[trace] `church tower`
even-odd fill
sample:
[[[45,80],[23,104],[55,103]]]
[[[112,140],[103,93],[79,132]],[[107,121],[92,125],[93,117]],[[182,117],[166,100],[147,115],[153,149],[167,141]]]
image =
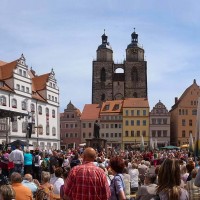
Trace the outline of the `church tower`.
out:
[[[135,31],[135,28],[134,31],[131,35],[132,39],[131,43],[127,46],[126,53],[126,61],[124,62],[125,74],[125,96],[128,97],[143,98],[147,98],[147,63],[144,59],[144,50],[138,43],[138,35]]]
[[[92,86],[92,104],[98,103],[102,103],[103,101],[137,97],[140,98],[147,98],[147,65],[145,60],[144,62],[144,49],[139,46],[138,41],[138,34],[134,31],[131,36],[132,38],[131,44],[128,45],[126,51],[126,60],[122,63],[114,63],[113,58],[113,52],[111,47],[108,41],[108,38],[105,33],[102,35],[102,44],[98,47],[97,52],[97,57],[95,61],[93,61]]]
[[[112,93],[113,83],[112,78],[113,80],[113,52],[111,47],[108,41],[108,37],[106,35],[104,29],[104,33],[102,36],[102,44],[98,47],[97,52],[97,58],[93,63],[92,83],[92,103],[100,103],[106,100],[114,99],[113,98]]]

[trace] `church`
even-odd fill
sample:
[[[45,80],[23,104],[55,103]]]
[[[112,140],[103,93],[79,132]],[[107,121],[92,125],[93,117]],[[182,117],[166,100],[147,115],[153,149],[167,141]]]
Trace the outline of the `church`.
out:
[[[127,98],[147,98],[147,63],[144,58],[144,50],[138,42],[138,35],[135,31],[131,35],[131,43],[127,46],[126,51],[126,59],[121,63],[115,63],[113,59],[113,51],[108,41],[108,36],[104,33],[102,36],[102,44],[98,46],[96,60],[93,61],[92,72],[92,104],[102,104],[102,102],[110,100],[119,100]]]

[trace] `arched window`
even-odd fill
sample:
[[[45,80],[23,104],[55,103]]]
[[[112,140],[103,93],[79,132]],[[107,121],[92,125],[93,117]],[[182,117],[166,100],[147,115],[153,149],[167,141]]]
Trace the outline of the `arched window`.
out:
[[[46,110],[46,116],[49,116],[49,108],[44,109]]]
[[[41,116],[42,114],[42,106],[38,106],[38,112]]]
[[[52,129],[52,135],[55,136],[56,136],[56,128],[54,126]]]
[[[32,103],[30,107],[31,107],[31,112],[35,112],[35,105]]]
[[[12,101],[12,108],[17,108],[17,100],[13,98]]]
[[[26,101],[22,101],[21,106],[22,106],[22,110],[27,110],[27,105]]]
[[[39,124],[37,130],[39,135],[42,135],[43,133],[43,127],[40,123],[40,126]]]
[[[132,81],[138,81],[138,70],[134,67],[133,66],[131,73],[131,77]]]
[[[52,118],[55,118],[55,110],[53,108],[52,113]]]
[[[105,68],[102,68],[101,71],[101,81],[104,82],[106,81],[106,73]]]
[[[102,94],[101,97],[101,101],[104,101],[105,99],[105,94]]]
[[[6,106],[6,97],[5,96],[1,96],[0,99],[0,105],[2,106]]]

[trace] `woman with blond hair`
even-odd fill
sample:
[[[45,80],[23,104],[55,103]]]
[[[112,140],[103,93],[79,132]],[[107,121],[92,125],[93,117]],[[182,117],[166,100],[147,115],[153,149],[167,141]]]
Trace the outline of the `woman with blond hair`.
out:
[[[12,187],[11,185],[2,185],[0,188],[0,200],[14,200],[15,198],[15,192]]]
[[[161,200],[189,200],[188,192],[183,188],[181,188],[181,176],[179,162],[177,159],[173,159],[167,158],[162,164],[159,170],[158,177],[158,181],[157,194],[159,195],[160,199]]]

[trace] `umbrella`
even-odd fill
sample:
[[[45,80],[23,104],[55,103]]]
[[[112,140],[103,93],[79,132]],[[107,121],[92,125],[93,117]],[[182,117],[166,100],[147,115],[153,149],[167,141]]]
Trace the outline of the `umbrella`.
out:
[[[194,151],[194,145],[192,133],[190,133],[189,144],[189,151],[192,152]]]
[[[143,151],[144,151],[144,139],[142,134],[141,139],[140,150]]]
[[[157,139],[155,139],[154,144],[154,149],[157,149],[158,148],[157,143]]]
[[[150,140],[150,144],[149,149],[152,150],[153,150],[154,146],[154,144],[151,136]]]
[[[27,142],[20,140],[16,140],[12,142],[7,145],[15,146],[19,146],[17,145],[22,146],[26,146],[29,144]]]
[[[181,150],[183,148],[189,148],[189,145],[187,144],[182,145],[180,146]]]
[[[196,128],[195,143],[195,155],[196,157],[200,156],[200,96],[198,99],[197,113],[196,124]]]
[[[165,149],[169,150],[176,149],[181,149],[179,147],[170,145],[169,146],[161,147],[161,149]]]

